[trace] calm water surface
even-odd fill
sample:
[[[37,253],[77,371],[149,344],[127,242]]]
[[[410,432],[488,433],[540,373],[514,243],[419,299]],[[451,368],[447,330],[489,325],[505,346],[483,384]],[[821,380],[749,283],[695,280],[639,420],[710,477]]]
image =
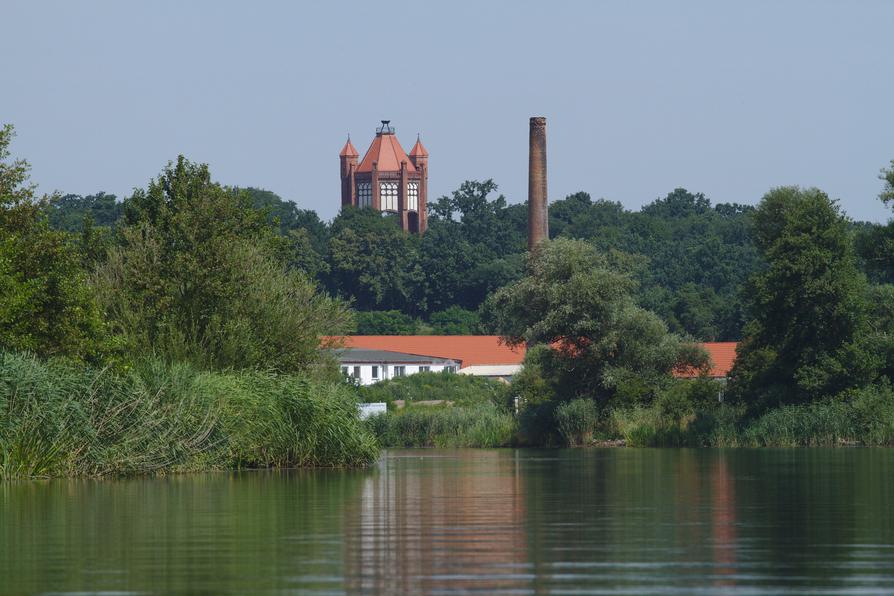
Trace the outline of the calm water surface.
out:
[[[160,479],[31,482],[0,485],[0,593],[104,594],[251,593],[337,594],[342,593],[628,594],[894,594],[894,450],[871,449],[735,450],[391,450],[372,471],[301,471],[192,475]]]

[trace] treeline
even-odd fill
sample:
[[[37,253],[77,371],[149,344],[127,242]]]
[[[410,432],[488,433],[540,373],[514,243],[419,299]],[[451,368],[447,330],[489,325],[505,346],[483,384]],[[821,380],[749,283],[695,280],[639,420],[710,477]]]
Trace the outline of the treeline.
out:
[[[281,253],[291,267],[314,277],[328,293],[350,301],[357,311],[355,332],[363,334],[469,334],[495,331],[481,305],[495,290],[520,279],[524,273],[526,246],[526,205],[508,203],[493,181],[468,181],[449,196],[442,197],[430,204],[429,231],[421,237],[403,233],[390,218],[368,210],[345,209],[329,223],[321,221],[315,212],[301,209],[271,192],[252,188],[244,189],[254,205],[278,231]],[[758,264],[757,253],[749,234],[749,217],[754,208],[732,204],[712,204],[705,196],[678,189],[635,212],[624,209],[619,203],[593,199],[586,193],[577,193],[550,205],[551,236],[585,239],[601,250],[630,254],[638,303],[660,315],[674,331],[705,340],[739,339],[743,322],[740,286]],[[84,197],[69,194],[50,202],[48,217],[55,228],[76,233],[114,227],[125,218],[125,205],[110,195],[100,193]]]
[[[467,181],[449,196],[441,197],[430,206],[429,231],[421,237],[403,233],[392,219],[369,210],[347,209],[328,222],[269,191],[252,188],[231,190],[245,193],[279,235],[279,252],[289,267],[307,274],[331,295],[349,301],[356,312],[353,331],[360,334],[468,334],[497,332],[483,304],[494,291],[522,278],[525,268],[526,238],[526,205],[508,203],[493,181]],[[636,211],[626,210],[620,203],[593,199],[583,191],[550,204],[550,237],[584,239],[603,252],[623,252],[629,259],[637,303],[659,315],[673,331],[704,341],[733,341],[741,339],[745,322],[743,288],[747,279],[763,265],[753,235],[754,206],[725,203],[712,204],[703,194],[677,189]],[[125,217],[125,205],[113,196],[101,192],[90,196],[65,195],[52,200],[47,209],[52,227],[78,234],[89,231],[88,258],[96,258],[96,236],[112,229]],[[887,225],[849,222],[860,269],[874,282],[894,282],[894,231]]]

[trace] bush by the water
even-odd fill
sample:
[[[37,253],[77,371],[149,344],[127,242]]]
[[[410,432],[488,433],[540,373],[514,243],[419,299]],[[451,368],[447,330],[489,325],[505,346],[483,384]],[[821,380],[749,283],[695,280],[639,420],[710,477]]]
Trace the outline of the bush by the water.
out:
[[[153,361],[125,374],[56,361],[45,362],[29,355],[0,351],[0,478],[124,475],[242,467],[292,466],[354,466],[370,464],[379,454],[376,440],[358,419],[355,398],[344,385],[321,382],[310,378],[251,371],[218,373],[198,371],[187,365],[168,365]]]
[[[402,400],[406,402],[439,400],[453,402],[456,406],[486,402],[501,404],[505,402],[507,394],[507,386],[500,382],[480,377],[442,372],[427,372],[391,379],[360,388],[361,401],[368,403],[375,402],[383,402],[390,403],[396,400]]]
[[[409,406],[403,409],[372,417],[366,423],[384,447],[496,447],[507,446],[513,443],[517,429],[515,417],[493,403],[484,402],[463,407]]]
[[[598,422],[598,414],[595,402],[590,399],[577,399],[558,406],[554,414],[557,428],[567,444],[571,446],[585,445],[591,442]]]
[[[773,446],[777,447],[859,445],[879,446],[894,445],[894,391],[887,383],[849,392],[836,398],[802,405],[788,405],[772,409],[757,418],[747,418],[744,405],[710,403],[690,404],[671,413],[661,399],[649,406],[613,410],[611,417],[612,432],[632,446],[707,446],[724,447],[747,446]]]

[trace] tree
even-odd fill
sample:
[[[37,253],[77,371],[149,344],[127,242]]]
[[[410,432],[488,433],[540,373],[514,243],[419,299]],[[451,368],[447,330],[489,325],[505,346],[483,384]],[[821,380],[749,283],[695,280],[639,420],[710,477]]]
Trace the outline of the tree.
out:
[[[558,239],[545,244],[530,256],[527,275],[520,281],[497,291],[487,307],[496,326],[509,344],[547,345],[553,349],[536,351],[539,366],[551,379],[558,398],[565,400],[588,396],[604,402],[616,397],[631,400],[650,400],[661,385],[670,379],[670,373],[675,367],[704,366],[707,354],[688,348],[680,338],[668,332],[665,324],[657,316],[635,304],[634,295],[636,284],[629,272],[629,261],[621,256],[601,253],[584,241]]]
[[[480,318],[477,312],[464,309],[454,305],[442,311],[431,313],[429,321],[433,328],[434,335],[474,335],[480,333]]]
[[[864,349],[863,341],[867,331],[867,287],[864,275],[858,270],[848,223],[837,204],[819,189],[776,188],[765,195],[754,214],[754,242],[766,265],[750,279],[746,294],[749,319],[731,378],[731,397],[747,402],[756,410],[785,403],[800,403],[835,395],[848,388],[862,385],[871,380],[878,365],[878,356]]]
[[[91,225],[109,228],[114,227],[122,215],[122,204],[118,202],[115,195],[100,192],[84,197],[73,193],[51,198],[47,206],[47,210],[50,226],[55,229],[71,232],[81,232],[85,224],[85,220],[89,218]]]
[[[419,237],[407,234],[398,227],[392,216],[385,216],[371,209],[344,208],[332,223],[328,257],[329,269],[329,286],[336,293],[346,298],[353,298],[359,310],[386,310],[397,309],[413,316],[425,310],[425,302],[421,292],[425,275],[419,265],[418,254]]]
[[[50,230],[45,213],[49,198],[37,199],[28,181],[29,164],[23,159],[8,161],[10,154],[8,147],[13,137],[13,126],[0,127],[0,348],[32,351],[43,356],[64,356],[76,359],[90,359],[98,357],[101,349],[103,326],[74,244],[66,233]]]
[[[418,320],[397,310],[388,311],[360,311],[356,313],[357,328],[356,333],[360,335],[413,335],[417,333],[419,324]]]
[[[254,209],[249,196],[213,183],[206,165],[193,164],[181,156],[144,190],[139,189],[125,203],[125,224],[119,228],[119,246],[112,249],[96,277],[101,302],[117,333],[119,342],[129,355],[153,353],[172,360],[185,360],[209,369],[256,367],[285,371],[305,370],[320,364],[319,336],[344,333],[351,321],[344,303],[321,295],[310,278],[278,261],[274,236],[262,214]]]
[[[894,160],[892,160],[888,168],[883,168],[879,177],[885,183],[879,197],[886,205],[894,201]]]

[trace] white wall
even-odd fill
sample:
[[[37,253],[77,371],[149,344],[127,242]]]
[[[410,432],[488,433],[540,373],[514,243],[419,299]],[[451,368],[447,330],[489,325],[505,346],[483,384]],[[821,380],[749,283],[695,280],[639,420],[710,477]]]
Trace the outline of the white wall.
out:
[[[355,366],[360,368],[359,384],[364,385],[369,385],[379,381],[396,377],[394,372],[395,366],[403,366],[405,369],[405,376],[418,373],[420,369],[427,366],[430,372],[442,372],[449,366],[453,366],[455,373],[458,367],[455,363],[409,364],[404,365],[384,364],[373,365],[368,363],[359,363],[341,362],[340,366],[343,372],[347,366],[347,376],[354,377]],[[378,366],[378,378],[373,378],[372,372],[373,366]]]

